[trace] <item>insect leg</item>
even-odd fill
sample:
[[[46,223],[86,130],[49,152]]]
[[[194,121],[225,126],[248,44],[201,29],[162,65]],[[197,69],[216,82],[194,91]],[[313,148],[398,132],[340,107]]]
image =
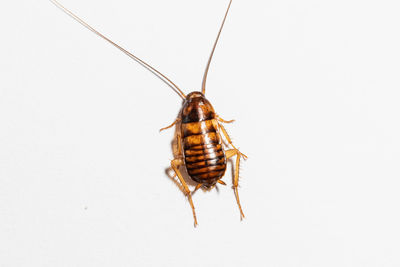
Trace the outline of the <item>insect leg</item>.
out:
[[[233,144],[227,132],[222,124],[218,123],[218,121],[214,120],[212,122],[214,126],[215,129],[221,129],[225,137],[228,142],[234,149],[238,151],[240,156],[242,156],[246,161],[247,157],[247,156],[239,151]]]
[[[192,192],[193,195],[199,188],[201,188],[202,185],[204,185],[200,183],[198,184],[197,184],[195,188]]]
[[[187,196],[193,212],[194,222],[194,226],[198,225],[197,224],[197,220],[193,203],[190,190],[189,189],[179,169],[180,166],[184,165],[184,163],[182,159],[175,159],[171,161],[171,166],[174,171],[178,177],[183,187],[185,195]]]
[[[236,161],[235,165],[233,183],[233,187],[237,203],[240,211],[241,217],[242,220],[245,217],[243,212],[241,206],[239,198],[238,189],[239,184],[238,183],[239,179],[239,175],[240,157],[243,157],[243,159],[247,159],[247,156],[240,152],[233,144],[228,134],[223,125],[214,120],[213,122],[214,126],[218,126],[219,130],[220,128],[221,130],[228,142],[228,143],[234,148],[226,151],[226,156],[228,159],[235,155],[236,155]]]
[[[225,185],[227,184],[221,180],[216,181],[220,184]]]
[[[164,130],[168,129],[172,127],[179,122],[179,118],[177,118],[172,124],[166,127],[162,128],[159,130],[160,132]]]
[[[241,216],[241,220],[245,217],[240,203],[238,191],[239,172],[240,158],[242,154],[241,154],[239,150],[235,149],[231,149],[226,151],[226,156],[228,159],[236,155],[236,161],[234,174],[233,183],[233,187],[238,207],[239,207],[240,212]]]
[[[226,123],[232,123],[236,120],[231,120],[227,121],[223,119],[217,115],[216,117],[219,122]]]

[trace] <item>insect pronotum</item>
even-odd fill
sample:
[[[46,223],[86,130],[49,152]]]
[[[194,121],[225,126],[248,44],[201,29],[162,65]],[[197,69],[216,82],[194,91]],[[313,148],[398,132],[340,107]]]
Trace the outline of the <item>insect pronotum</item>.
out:
[[[163,74],[147,63],[112,41],[89,25],[69,10],[55,0],[50,0],[58,7],[84,26],[119,49],[130,57],[155,74],[166,83],[184,100],[183,105],[177,119],[170,125],[164,128],[160,129],[160,131],[176,126],[176,150],[178,154],[171,162],[171,167],[178,178],[183,192],[188,199],[193,212],[194,224],[196,227],[197,223],[195,208],[192,199],[192,194],[200,188],[207,190],[213,189],[217,183],[226,185],[221,179],[225,173],[227,165],[227,159],[236,156],[235,166],[234,167],[233,188],[240,214],[242,220],[244,216],[240,202],[238,192],[238,187],[240,158],[246,159],[248,157],[241,152],[233,145],[229,136],[222,123],[232,123],[234,120],[228,121],[224,120],[216,114],[211,104],[205,97],[206,81],[211,61],[231,5],[232,0],[230,0],[217,36],[207,63],[203,78],[201,92],[195,91],[185,95],[179,87]],[[184,167],[191,179],[197,183],[195,189],[191,192],[181,172],[181,167]],[[222,134],[232,148],[226,150],[222,138]]]

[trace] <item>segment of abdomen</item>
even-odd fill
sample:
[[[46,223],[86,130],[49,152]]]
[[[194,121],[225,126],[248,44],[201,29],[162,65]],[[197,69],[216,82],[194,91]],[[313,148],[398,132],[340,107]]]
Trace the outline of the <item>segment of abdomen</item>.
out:
[[[226,159],[219,134],[214,127],[211,120],[205,120],[207,121],[184,123],[182,123],[183,146],[186,168],[189,175],[195,182],[211,185],[215,184],[224,174],[226,169]]]

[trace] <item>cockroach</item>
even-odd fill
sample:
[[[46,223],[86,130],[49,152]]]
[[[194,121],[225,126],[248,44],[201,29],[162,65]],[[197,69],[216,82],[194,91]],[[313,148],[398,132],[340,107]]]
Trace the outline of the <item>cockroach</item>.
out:
[[[240,152],[232,143],[231,139],[228,134],[222,123],[232,123],[233,120],[227,121],[218,116],[210,102],[205,97],[205,93],[207,76],[212,58],[233,0],[230,0],[217,36],[212,48],[203,77],[201,92],[195,91],[185,95],[179,87],[163,74],[149,64],[137,57],[96,30],[73,13],[55,0],[50,0],[58,7],[84,26],[119,49],[130,57],[155,74],[172,88],[183,100],[183,105],[176,120],[170,125],[159,130],[162,131],[175,126],[176,128],[176,150],[178,153],[171,162],[171,167],[175,173],[174,177],[178,176],[182,191],[188,199],[193,213],[194,225],[197,226],[197,219],[194,205],[192,199],[192,194],[200,188],[207,191],[213,189],[218,184],[227,185],[221,179],[225,173],[227,165],[227,159],[236,156],[232,189],[233,188],[240,214],[241,220],[245,217],[240,202],[238,192],[239,171],[240,159],[247,159],[247,156]],[[193,192],[190,191],[181,171],[181,167],[185,168],[187,173],[193,181],[197,183]],[[229,145],[225,145],[222,138],[222,134],[224,136]]]

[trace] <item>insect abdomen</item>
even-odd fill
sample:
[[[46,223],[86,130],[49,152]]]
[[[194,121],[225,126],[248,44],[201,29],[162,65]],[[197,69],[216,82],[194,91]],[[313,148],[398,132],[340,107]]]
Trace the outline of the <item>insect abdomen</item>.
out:
[[[226,159],[220,138],[217,131],[214,127],[212,120],[204,120],[206,121],[194,122],[190,122],[182,123],[183,144],[186,168],[188,173],[192,179],[199,183],[203,183],[206,185],[213,185],[224,175],[226,168]]]

